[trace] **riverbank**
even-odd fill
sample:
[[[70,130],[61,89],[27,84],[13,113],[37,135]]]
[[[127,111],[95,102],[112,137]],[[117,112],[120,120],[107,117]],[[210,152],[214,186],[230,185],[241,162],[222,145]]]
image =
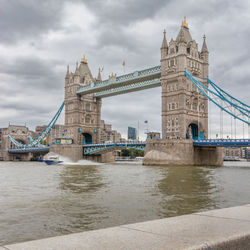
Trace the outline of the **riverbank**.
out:
[[[61,250],[106,249],[145,249],[215,249],[250,249],[250,204],[246,205],[221,209],[169,218],[133,224],[125,225],[103,229],[55,237],[39,240],[4,246],[0,250],[38,250],[46,249]]]

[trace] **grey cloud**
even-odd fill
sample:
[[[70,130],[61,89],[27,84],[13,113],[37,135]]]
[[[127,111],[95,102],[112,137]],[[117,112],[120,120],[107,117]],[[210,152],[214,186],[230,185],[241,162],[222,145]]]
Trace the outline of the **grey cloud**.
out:
[[[27,39],[28,37],[32,37],[36,39],[36,36],[39,36],[43,32],[60,27],[61,15],[62,6],[63,6],[62,1],[56,0],[51,1],[49,0],[38,1],[34,0],[20,0],[16,1],[2,0],[0,2],[1,7],[0,10],[0,25],[1,35],[0,42],[5,43],[14,43],[19,41],[19,39]]]
[[[110,23],[114,26],[121,25],[126,25],[142,20],[152,17],[170,1],[162,0],[149,1],[139,0],[136,1],[132,0],[125,0],[117,1],[113,0],[109,1],[95,0],[91,0],[89,1],[82,1],[89,9],[95,13],[102,28],[104,24]]]
[[[160,64],[160,49],[163,28],[167,27],[167,38],[176,37],[178,33],[183,16],[187,16],[191,34],[201,47],[203,33],[207,34],[207,43],[210,54],[210,77],[222,87],[240,99],[242,98],[249,103],[250,86],[248,81],[250,64],[248,52],[250,21],[249,13],[250,7],[248,1],[241,1],[233,2],[228,0],[218,1],[193,1],[166,1],[162,0],[150,1],[140,1],[91,0],[87,1],[75,0],[62,0],[42,1],[28,0],[14,1],[0,0],[1,7],[0,14],[0,26],[1,30],[0,43],[7,48],[13,47],[13,51],[18,50],[15,43],[20,41],[37,52],[33,57],[17,56],[13,59],[0,57],[0,109],[16,109],[19,115],[15,119],[18,123],[28,121],[31,126],[42,124],[57,110],[63,97],[66,64],[72,64],[70,68],[74,70],[74,62],[80,59],[83,53],[86,53],[92,73],[96,75],[98,67],[104,65],[106,76],[112,72],[121,73],[121,66],[122,60],[126,60],[126,73]],[[160,108],[161,104],[160,88],[103,99],[103,107],[102,118],[113,124],[114,128],[125,134],[128,125],[136,126],[138,121],[149,120],[149,125],[152,130],[160,130],[161,125]],[[80,19],[76,25],[65,26],[63,12],[65,4],[73,3],[84,4],[94,17],[96,21],[86,29]],[[48,40],[46,36],[47,31],[62,33],[61,39]],[[128,32],[137,24],[141,24],[146,33],[148,33],[147,39],[138,31]],[[146,24],[148,20],[152,21],[153,29],[157,31],[152,36]],[[94,41],[85,40],[85,35],[82,30],[90,34],[95,34]],[[11,94],[19,98],[10,100],[6,97]],[[220,122],[212,120],[213,128]],[[211,119],[218,119],[217,115]],[[2,124],[8,121],[1,120]],[[1,100],[6,101],[3,105]]]
[[[18,82],[22,89],[29,88],[35,88],[39,92],[40,89],[57,89],[60,87],[62,87],[63,79],[62,75],[58,74],[54,70],[55,65],[59,65],[60,62],[55,60],[51,61],[45,60],[35,56],[31,57],[17,57],[10,61],[5,60],[1,60],[0,65],[0,72],[13,78],[12,84],[14,88]]]

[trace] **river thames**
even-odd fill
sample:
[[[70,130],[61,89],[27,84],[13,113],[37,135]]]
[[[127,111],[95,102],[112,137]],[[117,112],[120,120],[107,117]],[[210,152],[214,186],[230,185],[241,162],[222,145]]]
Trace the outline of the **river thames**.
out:
[[[236,163],[232,163],[228,166],[218,168],[208,167],[155,167],[144,166],[138,162],[106,164],[78,165],[68,165],[48,166],[43,163],[33,162],[0,162],[0,245],[13,243],[102,228],[186,214],[218,208],[222,208],[250,203],[250,163],[245,163],[241,166]],[[82,164],[89,164],[83,160]]]

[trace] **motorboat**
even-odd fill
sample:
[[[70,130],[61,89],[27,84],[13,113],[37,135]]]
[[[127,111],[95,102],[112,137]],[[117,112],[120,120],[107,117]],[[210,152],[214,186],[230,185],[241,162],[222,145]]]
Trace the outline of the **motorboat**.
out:
[[[43,161],[48,165],[59,164],[64,162],[60,160],[59,157],[60,156],[50,156],[45,160]]]

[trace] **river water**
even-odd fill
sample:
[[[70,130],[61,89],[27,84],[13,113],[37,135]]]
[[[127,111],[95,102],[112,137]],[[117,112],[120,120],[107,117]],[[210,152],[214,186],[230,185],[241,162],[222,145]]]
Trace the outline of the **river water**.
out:
[[[47,237],[91,230],[124,224],[138,222],[186,214],[201,211],[250,203],[250,167],[247,163],[241,166],[236,163],[232,163],[228,166],[218,168],[208,167],[156,167],[144,166],[140,163],[91,164],[83,161],[80,165],[68,165],[48,166],[43,163],[33,162],[0,162],[0,245],[8,244]]]

